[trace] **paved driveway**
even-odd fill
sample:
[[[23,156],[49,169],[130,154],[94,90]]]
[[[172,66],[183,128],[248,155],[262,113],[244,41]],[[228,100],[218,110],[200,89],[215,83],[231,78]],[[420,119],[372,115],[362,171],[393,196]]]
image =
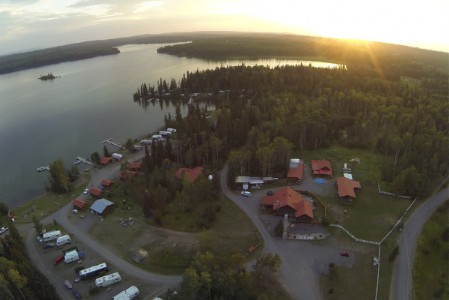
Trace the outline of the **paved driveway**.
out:
[[[313,300],[322,299],[319,286],[319,276],[327,272],[328,264],[333,263],[350,267],[354,264],[355,260],[354,254],[348,258],[340,256],[340,249],[329,246],[325,246],[320,242],[283,240],[272,236],[268,231],[260,217],[259,210],[260,199],[264,195],[265,191],[253,191],[252,197],[244,197],[229,190],[226,183],[228,166],[225,166],[221,175],[221,183],[222,189],[226,196],[239,206],[242,211],[249,217],[264,239],[263,253],[277,253],[281,258],[282,262],[280,276],[280,282],[291,296],[295,299]]]

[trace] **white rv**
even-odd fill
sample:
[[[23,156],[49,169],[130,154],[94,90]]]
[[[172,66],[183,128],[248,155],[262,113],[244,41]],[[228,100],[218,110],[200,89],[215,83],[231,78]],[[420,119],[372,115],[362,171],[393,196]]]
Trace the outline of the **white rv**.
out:
[[[70,263],[76,261],[78,261],[80,258],[78,253],[77,250],[71,250],[73,251],[66,252],[64,256],[64,262],[66,263]]]
[[[56,239],[61,236],[61,231],[59,230],[55,230],[57,231],[51,231],[43,234],[42,239],[45,242],[50,241]]]
[[[112,156],[112,158],[117,160],[120,161],[123,157],[123,155],[118,153],[113,153]]]
[[[61,246],[65,244],[71,243],[71,239],[69,235],[65,235],[58,237],[56,240],[56,246]]]
[[[136,298],[139,294],[139,290],[137,287],[133,286],[132,286],[127,289],[121,292],[113,297],[113,300],[131,300]]]
[[[95,280],[95,283],[97,287],[105,287],[121,281],[121,277],[119,273],[117,272],[110,274],[100,277]]]

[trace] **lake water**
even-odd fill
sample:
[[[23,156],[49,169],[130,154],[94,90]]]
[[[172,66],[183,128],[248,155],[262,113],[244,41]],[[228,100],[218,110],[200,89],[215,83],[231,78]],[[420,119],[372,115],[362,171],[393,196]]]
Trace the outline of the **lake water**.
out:
[[[88,157],[97,150],[102,156],[104,139],[110,138],[119,143],[123,143],[128,138],[138,137],[153,132],[163,125],[164,115],[175,112],[173,107],[148,106],[146,110],[132,102],[132,95],[143,82],[155,85],[159,77],[168,81],[172,78],[179,80],[185,72],[230,65],[267,65],[271,66],[302,63],[319,67],[336,67],[337,65],[328,63],[291,60],[264,60],[213,62],[189,58],[181,58],[163,54],[157,54],[156,49],[162,45],[129,45],[120,47],[120,54],[54,65],[7,74],[0,76],[0,200],[13,208],[31,197],[44,192],[44,185],[48,178],[48,172],[37,173],[36,168],[58,159],[64,160],[68,168],[77,156]],[[48,72],[60,77],[52,81],[43,81],[36,79]],[[112,153],[115,147],[108,147]]]

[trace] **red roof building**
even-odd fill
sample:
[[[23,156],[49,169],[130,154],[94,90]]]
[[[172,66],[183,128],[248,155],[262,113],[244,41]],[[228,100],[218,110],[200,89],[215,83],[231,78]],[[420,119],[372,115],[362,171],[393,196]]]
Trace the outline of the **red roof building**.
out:
[[[122,180],[126,180],[130,181],[134,179],[134,178],[138,176],[138,173],[133,171],[125,170],[127,171],[121,171],[119,177]]]
[[[102,158],[101,156],[100,163],[100,164],[105,166],[106,165],[110,164],[112,162],[112,158],[111,157],[107,157],[103,156]]]
[[[139,172],[141,170],[143,163],[142,161],[135,161],[128,164],[128,169],[131,171]]]
[[[311,165],[313,172],[314,175],[323,175],[332,176],[332,170],[330,162],[327,160],[311,160]]]
[[[72,203],[74,207],[79,209],[83,209],[87,203],[87,202],[81,199],[77,198],[78,199],[75,199]]]
[[[93,187],[89,189],[91,190],[89,191],[91,195],[96,197],[100,197],[102,193],[102,190],[98,188]]]
[[[203,167],[196,167],[192,169],[188,168],[180,168],[175,172],[175,176],[180,179],[184,179],[189,182],[195,182],[199,176],[202,172],[203,171]]]
[[[287,178],[292,179],[299,180],[297,181],[302,181],[303,177],[304,166],[303,161],[302,161],[299,159],[291,159],[289,165],[289,169],[288,171]]]
[[[357,181],[352,180],[345,177],[338,177],[336,181],[338,190],[338,194],[340,198],[340,199],[351,202],[356,198],[355,191],[356,189],[360,189],[361,187],[360,183]]]
[[[104,187],[110,187],[113,183],[114,182],[108,179],[103,179],[101,183]]]
[[[267,195],[262,198],[262,205],[266,207],[271,209],[275,215],[282,215],[287,214],[291,217],[295,218],[297,222],[309,222],[314,218],[313,212],[313,208],[312,204],[308,201],[303,199],[302,195],[298,192],[288,187],[277,190],[272,196]]]

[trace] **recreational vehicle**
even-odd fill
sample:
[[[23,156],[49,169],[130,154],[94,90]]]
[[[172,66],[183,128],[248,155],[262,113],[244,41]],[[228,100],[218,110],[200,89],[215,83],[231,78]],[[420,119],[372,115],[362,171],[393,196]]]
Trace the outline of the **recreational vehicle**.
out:
[[[97,287],[105,287],[121,281],[121,277],[119,273],[117,272],[110,274],[100,277],[95,280],[95,283]]]
[[[54,240],[61,236],[61,231],[59,230],[55,230],[57,231],[51,231],[43,234],[42,239],[45,242],[49,241]]]
[[[121,292],[113,297],[113,300],[131,300],[136,298],[139,294],[139,290],[137,287],[133,286],[132,286],[127,289]]]

